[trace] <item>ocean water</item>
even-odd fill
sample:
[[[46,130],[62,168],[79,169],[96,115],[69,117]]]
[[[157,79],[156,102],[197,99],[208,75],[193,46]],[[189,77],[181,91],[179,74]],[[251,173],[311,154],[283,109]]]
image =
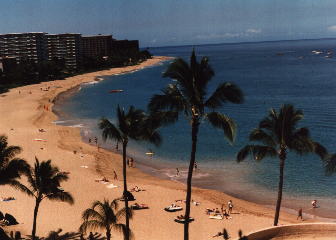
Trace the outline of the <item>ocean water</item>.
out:
[[[210,94],[220,82],[228,81],[237,84],[245,94],[245,104],[225,104],[219,111],[225,113],[236,121],[238,128],[236,140],[233,145],[228,144],[221,131],[214,129],[204,121],[200,127],[197,153],[196,157],[199,168],[195,173],[193,183],[198,186],[219,190],[244,199],[268,205],[275,205],[279,172],[278,159],[265,159],[259,163],[250,159],[238,164],[235,159],[237,153],[248,141],[248,134],[268,112],[271,107],[278,109],[283,103],[290,103],[304,111],[305,117],[299,126],[309,126],[312,137],[326,147],[331,152],[335,152],[336,130],[336,56],[328,55],[327,50],[336,50],[336,39],[323,40],[287,41],[252,43],[150,48],[154,55],[181,57],[188,60],[194,46],[197,56],[208,56],[215,75],[208,88]],[[62,124],[81,128],[84,139],[96,136],[101,144],[101,133],[97,127],[98,120],[103,116],[114,120],[117,105],[127,107],[131,105],[145,109],[152,95],[159,92],[172,80],[160,77],[168,65],[170,61],[128,74],[106,77],[101,81],[94,84],[86,84],[74,89],[58,102],[55,107],[60,114]],[[298,156],[289,152],[286,162],[283,202],[285,207],[295,209],[302,207],[305,213],[336,219],[336,176],[325,177],[322,161],[315,155]],[[191,134],[189,121],[182,114],[177,124],[160,129],[164,142],[159,148],[147,143],[130,143],[129,154],[135,157],[136,163],[143,170],[153,175],[178,181],[185,181],[191,145]],[[321,208],[312,210],[310,204],[312,199],[317,199]],[[108,142],[103,146],[114,148],[116,142]],[[113,89],[124,89],[122,93],[108,93]],[[153,150],[154,156],[150,157],[144,153]],[[176,176],[176,168],[180,169],[180,175]],[[312,52],[317,50],[323,53]]]

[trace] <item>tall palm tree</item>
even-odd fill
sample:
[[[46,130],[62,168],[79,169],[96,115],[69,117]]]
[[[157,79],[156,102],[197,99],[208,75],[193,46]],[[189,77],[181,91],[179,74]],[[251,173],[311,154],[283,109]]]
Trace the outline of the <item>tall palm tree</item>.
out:
[[[102,118],[99,123],[99,127],[102,131],[102,136],[104,141],[108,140],[106,139],[116,140],[122,144],[123,164],[123,181],[124,189],[123,194],[125,202],[126,216],[126,235],[125,239],[128,240],[129,238],[129,216],[130,212],[128,204],[127,175],[126,170],[126,166],[127,146],[130,139],[137,141],[146,141],[159,145],[161,141],[160,135],[156,129],[159,127],[158,121],[154,119],[149,117],[144,111],[137,109],[132,106],[126,112],[118,106],[117,109],[117,123],[115,124],[111,122],[106,118]]]
[[[221,107],[224,103],[229,102],[238,104],[243,102],[243,95],[241,91],[236,85],[227,82],[220,84],[214,92],[209,97],[207,94],[207,85],[214,75],[214,71],[209,64],[207,57],[203,57],[199,64],[193,49],[190,60],[190,64],[179,58],[169,65],[168,69],[164,72],[163,77],[169,77],[175,81],[162,90],[162,94],[155,95],[152,97],[148,106],[151,112],[155,113],[160,112],[172,112],[177,114],[181,112],[190,120],[192,132],[192,143],[187,182],[186,206],[185,213],[185,219],[188,220],[190,216],[190,205],[193,168],[195,163],[196,150],[199,126],[204,120],[208,121],[212,126],[223,130],[225,136],[230,142],[234,142],[236,126],[232,119],[225,115],[215,111],[215,109]],[[189,239],[189,223],[187,220],[184,225],[184,240]],[[206,112],[207,108],[211,111]]]
[[[118,198],[110,202],[107,200],[105,198],[103,202],[97,201],[93,202],[91,207],[85,210],[82,215],[83,222],[80,227],[80,232],[85,233],[87,229],[91,229],[95,230],[97,229],[101,229],[106,231],[106,236],[107,240],[111,240],[111,234],[112,228],[124,234],[124,238],[126,239],[126,225],[119,223],[120,218],[126,216],[126,210],[125,208],[118,210]],[[131,237],[131,232],[129,232],[129,237]]]
[[[26,161],[21,158],[16,157],[16,155],[20,153],[22,151],[21,147],[17,146],[9,146],[7,140],[8,140],[7,136],[1,135],[0,136],[0,185],[4,185],[7,184],[20,189],[21,188],[21,184],[20,183],[17,179],[19,178],[21,174],[27,172],[29,168],[29,166]]]
[[[27,174],[28,181],[29,187],[26,187],[22,190],[30,196],[35,197],[35,203],[32,233],[31,235],[33,240],[35,240],[36,236],[36,223],[38,211],[40,204],[44,199],[48,199],[53,201],[57,201],[66,202],[72,204],[74,203],[74,200],[70,193],[64,191],[61,187],[61,183],[68,180],[68,176],[66,173],[62,172],[55,166],[51,164],[51,160],[43,161],[40,163],[38,159],[35,157],[36,162],[35,163],[34,168],[30,170]]]
[[[279,157],[279,176],[278,193],[274,221],[274,226],[278,225],[282,196],[285,161],[289,150],[301,155],[308,153],[314,153],[318,155],[323,159],[326,155],[326,149],[321,145],[310,137],[309,129],[305,127],[297,128],[298,123],[304,116],[302,111],[295,109],[290,103],[282,106],[278,112],[272,108],[267,116],[259,123],[259,127],[255,129],[250,133],[249,140],[258,144],[247,145],[240,150],[237,156],[237,161],[239,162],[245,159],[250,153],[255,160],[259,161],[266,157]]]

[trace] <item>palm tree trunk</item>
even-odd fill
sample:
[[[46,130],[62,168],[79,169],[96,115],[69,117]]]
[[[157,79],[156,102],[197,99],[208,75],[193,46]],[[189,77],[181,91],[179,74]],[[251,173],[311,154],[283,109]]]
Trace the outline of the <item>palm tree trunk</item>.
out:
[[[35,237],[36,233],[36,224],[38,211],[40,203],[40,200],[38,199],[36,199],[36,202],[34,210],[33,226],[32,229],[32,240],[35,240],[36,236]]]
[[[280,172],[279,177],[278,196],[276,206],[274,221],[274,226],[277,226],[279,218],[281,205],[282,197],[283,184],[284,176],[284,171],[285,161],[286,155],[285,150],[281,150],[279,158],[280,160],[280,164],[279,168]]]
[[[197,144],[197,137],[198,133],[199,125],[198,119],[194,118],[192,120],[192,146],[190,160],[188,172],[187,185],[186,205],[185,214],[185,221],[186,219],[184,226],[184,240],[188,240],[189,238],[189,227],[190,207],[191,198],[192,184],[192,177],[195,161],[196,150]]]
[[[125,220],[126,218],[126,227],[125,240],[129,240],[129,215],[128,198],[127,184],[126,161],[126,153],[127,143],[125,140],[123,143],[123,172],[124,190],[124,194],[123,192],[125,203],[126,215]]]
[[[109,240],[111,239],[111,233],[110,229],[107,229],[106,234],[106,239]]]

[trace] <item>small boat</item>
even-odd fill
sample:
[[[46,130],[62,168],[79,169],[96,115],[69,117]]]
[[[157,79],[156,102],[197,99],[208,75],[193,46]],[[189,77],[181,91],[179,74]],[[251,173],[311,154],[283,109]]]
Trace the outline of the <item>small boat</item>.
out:
[[[321,51],[314,50],[311,52],[317,55],[324,53]]]
[[[119,93],[125,91],[121,89],[113,89],[115,90],[110,90],[109,93]]]
[[[183,208],[179,206],[171,206],[164,208],[165,211],[170,212],[175,212],[183,210]]]
[[[186,222],[185,218],[181,218],[177,217],[174,219],[175,222],[183,224]],[[191,222],[194,221],[194,218],[190,217],[189,216],[189,221],[187,222]]]
[[[154,152],[146,152],[146,155],[154,155]]]

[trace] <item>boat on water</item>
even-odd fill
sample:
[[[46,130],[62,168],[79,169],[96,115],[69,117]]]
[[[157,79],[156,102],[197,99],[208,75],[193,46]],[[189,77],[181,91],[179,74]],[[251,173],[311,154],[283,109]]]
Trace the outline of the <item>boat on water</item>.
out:
[[[311,52],[317,55],[324,53],[322,51],[314,50]]]
[[[119,93],[125,91],[121,89],[113,89],[115,90],[110,90],[109,93]]]

